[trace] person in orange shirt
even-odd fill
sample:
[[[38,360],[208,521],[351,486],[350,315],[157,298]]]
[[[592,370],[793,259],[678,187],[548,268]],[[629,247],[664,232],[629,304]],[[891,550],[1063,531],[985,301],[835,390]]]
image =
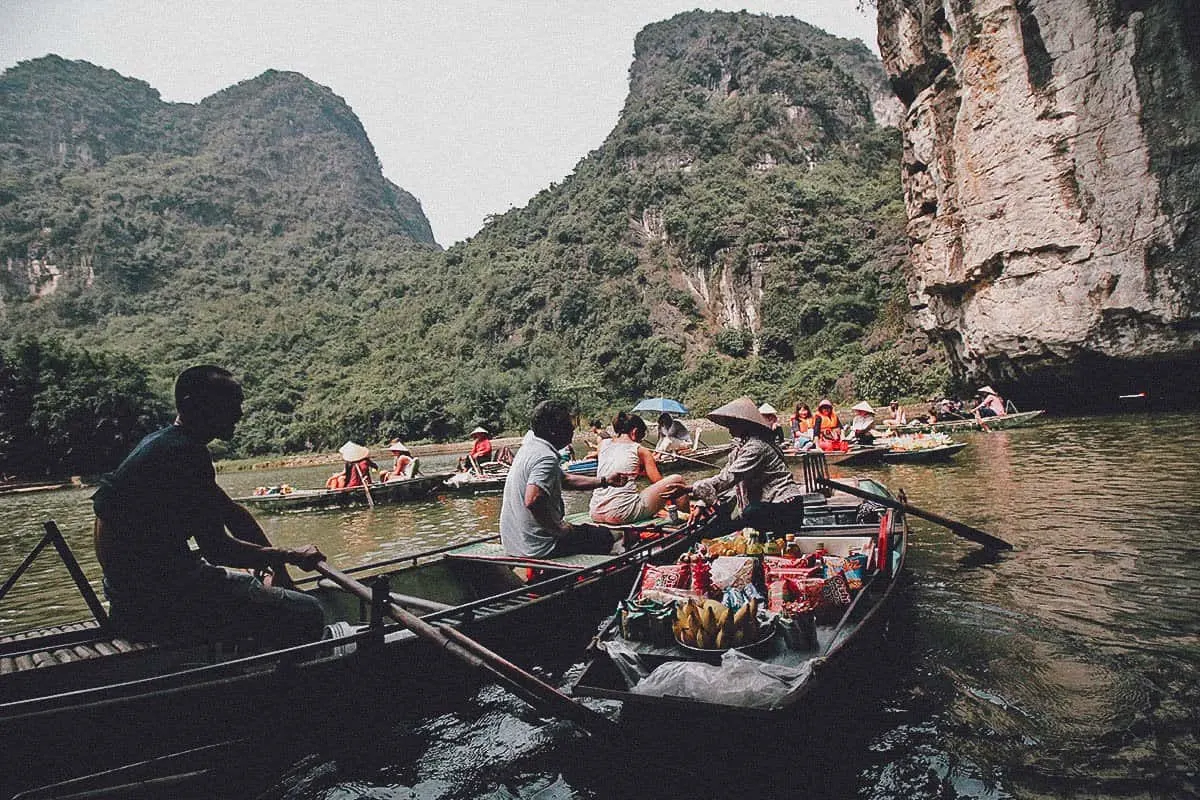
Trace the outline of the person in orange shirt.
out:
[[[839,451],[844,450],[849,447],[842,439],[841,423],[830,400],[826,398],[820,401],[813,423],[814,438],[821,449],[825,451]]]

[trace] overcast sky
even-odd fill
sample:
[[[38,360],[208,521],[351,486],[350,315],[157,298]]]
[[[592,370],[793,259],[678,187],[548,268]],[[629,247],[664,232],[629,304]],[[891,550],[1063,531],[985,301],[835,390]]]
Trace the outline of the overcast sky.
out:
[[[475,234],[486,216],[524,205],[537,191],[562,178],[613,129],[625,97],[635,34],[646,25],[698,7],[795,16],[838,36],[860,39],[877,52],[873,12],[858,11],[858,0],[770,0],[727,3],[654,0],[513,0],[504,3],[449,0],[0,0],[0,69],[50,53],[87,61],[148,82],[168,101],[192,103],[270,68],[300,72],[344,98],[360,119],[377,151],[385,176],[419,198],[439,243],[446,246]]]

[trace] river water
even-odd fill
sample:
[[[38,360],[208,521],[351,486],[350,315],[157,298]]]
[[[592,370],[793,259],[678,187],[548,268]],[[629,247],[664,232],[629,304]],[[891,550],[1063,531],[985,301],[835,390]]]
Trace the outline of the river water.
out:
[[[853,797],[858,798],[1200,798],[1200,548],[1199,427],[1191,415],[1051,419],[1022,429],[963,435],[970,444],[951,464],[856,469],[906,493],[913,505],[979,526],[1017,547],[994,559],[942,528],[914,519],[906,580],[880,645],[867,651],[840,696],[800,710],[805,726],[752,746],[742,727],[730,726],[728,741],[696,741],[684,719],[628,731],[628,743],[587,740],[565,724],[542,719],[494,685],[471,688],[466,695],[403,705],[348,756],[342,735],[293,756],[269,788],[246,785],[244,796],[327,798]],[[358,510],[263,516],[264,528],[280,544],[315,543],[343,567],[472,538],[495,530],[500,498],[491,495]],[[0,571],[8,574],[38,539],[41,519],[56,518],[92,579],[100,574],[91,553],[88,490],[0,497]],[[50,552],[0,605],[0,632],[76,619],[88,611]],[[263,484],[321,485],[328,467],[221,475],[220,480],[235,497]],[[578,670],[573,646],[546,658],[538,669],[550,681],[568,681]],[[448,458],[424,460],[426,473],[451,464]],[[586,508],[586,495],[569,497],[569,511]],[[617,705],[597,702],[592,706],[615,717]]]

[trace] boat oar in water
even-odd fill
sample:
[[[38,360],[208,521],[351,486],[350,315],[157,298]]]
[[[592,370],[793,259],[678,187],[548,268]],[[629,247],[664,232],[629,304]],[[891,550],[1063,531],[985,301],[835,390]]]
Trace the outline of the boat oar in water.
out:
[[[991,549],[1002,550],[1012,550],[1012,545],[1007,542],[970,525],[915,507],[904,501],[877,494],[843,483],[825,478],[823,482],[834,489],[890,507],[935,523],[944,527],[956,534]]]
[[[391,618],[418,636],[432,643],[472,667],[488,671],[515,694],[546,713],[574,721],[591,733],[611,733],[615,725],[604,716],[578,703],[566,695],[451,626],[427,623],[390,599],[386,611]],[[317,564],[316,571],[366,602],[372,602],[373,594],[369,587],[322,561]]]

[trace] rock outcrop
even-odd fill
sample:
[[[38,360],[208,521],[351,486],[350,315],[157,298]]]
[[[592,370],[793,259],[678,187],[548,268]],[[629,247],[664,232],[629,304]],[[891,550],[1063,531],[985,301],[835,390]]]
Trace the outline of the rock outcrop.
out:
[[[1186,0],[878,0],[880,48],[895,91],[907,108],[903,123],[905,194],[911,252],[909,295],[923,328],[945,344],[955,370],[963,377],[998,384],[1020,399],[1052,405],[1109,404],[1123,391],[1148,389],[1196,403],[1200,356],[1200,211],[1200,5]]]

